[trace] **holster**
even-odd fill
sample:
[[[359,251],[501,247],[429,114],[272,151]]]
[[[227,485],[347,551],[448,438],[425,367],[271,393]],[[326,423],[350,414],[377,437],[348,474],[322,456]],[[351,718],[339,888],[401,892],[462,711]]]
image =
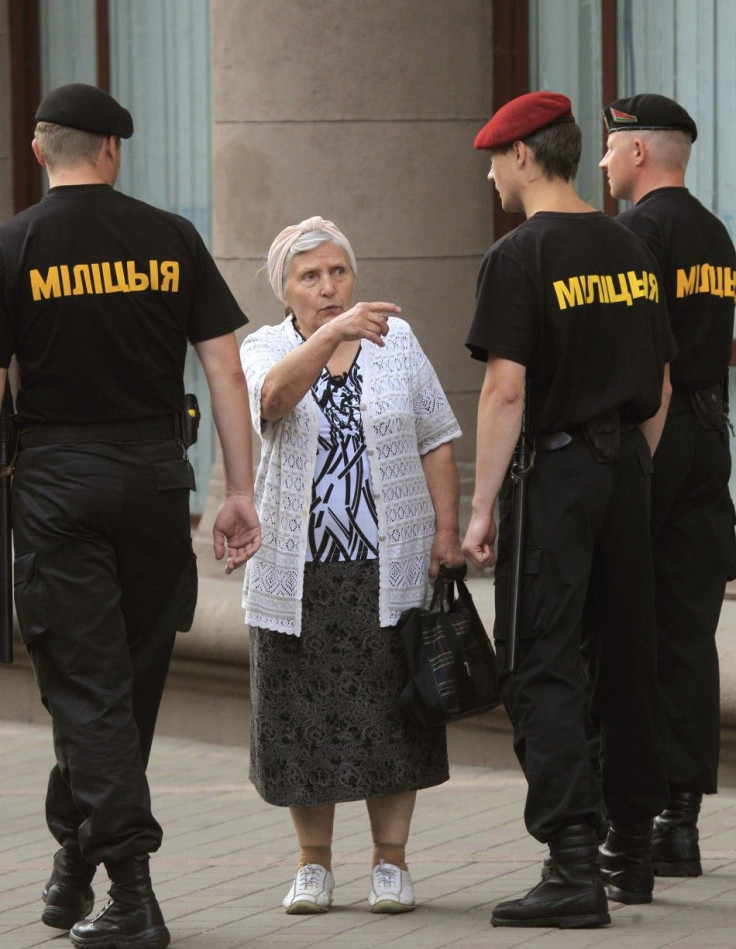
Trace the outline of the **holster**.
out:
[[[723,401],[723,387],[721,383],[717,383],[707,388],[689,391],[690,404],[697,419],[706,430],[722,430],[725,426],[725,419]]]
[[[617,410],[610,410],[588,421],[581,426],[584,438],[594,459],[601,463],[612,463],[618,461],[620,452],[620,417]]]
[[[198,435],[198,429],[201,417],[198,401],[195,395],[191,393],[185,393],[185,405],[177,417],[177,436],[187,449],[196,443]]]

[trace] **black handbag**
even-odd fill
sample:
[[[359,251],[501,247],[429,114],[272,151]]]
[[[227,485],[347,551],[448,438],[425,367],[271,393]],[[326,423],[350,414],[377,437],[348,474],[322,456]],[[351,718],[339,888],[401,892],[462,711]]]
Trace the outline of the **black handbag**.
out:
[[[398,626],[408,666],[408,678],[400,697],[400,703],[405,713],[422,724],[440,724],[492,709],[502,702],[497,680],[495,654],[464,580],[466,571],[464,567],[459,571],[441,571],[435,585],[429,610],[416,607],[402,612]]]

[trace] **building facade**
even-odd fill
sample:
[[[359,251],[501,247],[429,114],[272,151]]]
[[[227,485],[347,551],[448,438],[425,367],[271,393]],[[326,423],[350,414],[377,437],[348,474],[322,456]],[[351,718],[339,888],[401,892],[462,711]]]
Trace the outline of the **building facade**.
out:
[[[316,213],[337,221],[350,237],[359,261],[358,295],[398,302],[437,370],[465,433],[456,448],[468,491],[471,487],[476,402],[483,368],[470,360],[462,342],[472,313],[477,267],[489,243],[520,220],[502,212],[486,179],[487,158],[473,149],[474,133],[505,100],[534,88],[554,88],[570,95],[585,138],[578,188],[591,204],[616,213],[597,165],[603,150],[602,105],[620,96],[651,90],[676,97],[693,115],[701,128],[687,180],[691,190],[733,230],[736,225],[736,182],[730,172],[736,128],[730,120],[736,95],[736,0],[370,0],[13,0],[0,0],[0,219],[39,199],[45,184],[30,151],[35,106],[44,92],[64,82],[85,81],[107,88],[133,112],[137,133],[124,147],[120,190],[191,218],[204,236],[254,328],[282,316],[262,269],[270,240],[284,226]],[[192,507],[206,521],[222,488],[213,428],[206,422],[195,453],[200,489]],[[206,406],[206,388],[192,359],[187,382]]]

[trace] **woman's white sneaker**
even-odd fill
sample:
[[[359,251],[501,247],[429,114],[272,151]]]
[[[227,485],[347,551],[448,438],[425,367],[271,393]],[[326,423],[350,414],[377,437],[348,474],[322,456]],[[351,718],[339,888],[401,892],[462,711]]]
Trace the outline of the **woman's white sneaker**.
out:
[[[370,911],[374,913],[384,913],[391,914],[412,911],[415,907],[415,898],[412,880],[408,870],[403,870],[396,866],[380,860],[379,864],[373,869],[371,876],[371,890],[369,896]]]
[[[334,885],[333,875],[322,866],[317,864],[308,864],[299,868],[297,872],[293,883],[282,903],[287,914],[313,914],[326,912],[331,904]]]

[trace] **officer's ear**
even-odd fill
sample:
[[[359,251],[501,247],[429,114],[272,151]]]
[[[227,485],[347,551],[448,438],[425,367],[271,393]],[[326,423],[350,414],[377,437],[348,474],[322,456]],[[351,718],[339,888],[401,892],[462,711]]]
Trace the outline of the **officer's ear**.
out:
[[[36,138],[34,137],[31,144],[32,149],[35,157],[40,166],[46,167],[46,162],[42,154]]]
[[[113,160],[115,160],[117,151],[119,151],[120,145],[120,141],[119,137],[111,134],[105,136],[103,141],[102,150],[106,158]]]
[[[98,165],[109,184],[114,184],[117,178],[121,161],[121,140],[119,136],[110,134],[105,136],[98,159]]]
[[[632,145],[633,156],[635,165],[641,165],[647,156],[648,151],[647,146],[645,141],[639,138],[635,138]]]

